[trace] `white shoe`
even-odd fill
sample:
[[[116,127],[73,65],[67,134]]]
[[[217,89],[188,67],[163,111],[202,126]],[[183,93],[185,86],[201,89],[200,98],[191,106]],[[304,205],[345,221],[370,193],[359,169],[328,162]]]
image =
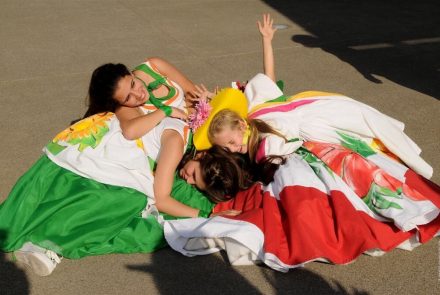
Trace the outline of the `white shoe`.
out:
[[[42,276],[47,276],[51,274],[55,268],[57,264],[61,262],[60,257],[54,252],[35,245],[30,242],[26,242],[20,249],[14,252],[14,255],[17,261],[22,263],[26,265],[32,269],[37,275]]]

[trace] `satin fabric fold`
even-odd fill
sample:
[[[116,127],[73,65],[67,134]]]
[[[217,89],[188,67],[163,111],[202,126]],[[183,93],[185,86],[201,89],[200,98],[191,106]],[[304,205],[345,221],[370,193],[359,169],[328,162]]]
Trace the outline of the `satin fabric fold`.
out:
[[[154,251],[167,245],[163,233],[163,228],[153,216],[142,218],[141,213],[147,203],[147,196],[134,189],[103,184],[93,180],[79,176],[53,163],[47,156],[43,155],[18,181],[5,201],[0,207],[0,230],[2,238],[0,242],[0,249],[6,252],[17,250],[27,241],[51,250],[65,257],[74,259],[92,255],[97,255],[113,253],[143,253]],[[211,211],[213,204],[201,193],[181,179],[177,175],[173,186],[172,197],[192,207],[207,211]],[[165,214],[164,219],[174,219],[176,218]]]

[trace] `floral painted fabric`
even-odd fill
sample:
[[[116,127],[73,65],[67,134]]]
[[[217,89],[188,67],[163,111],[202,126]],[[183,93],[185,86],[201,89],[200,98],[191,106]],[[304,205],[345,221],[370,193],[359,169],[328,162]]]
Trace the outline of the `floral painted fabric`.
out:
[[[142,139],[136,140],[126,140],[123,135],[117,118],[115,114],[109,112],[107,113],[100,113],[84,119],[67,128],[56,136],[44,149],[45,152],[50,159],[58,165],[73,172],[78,175],[92,179],[102,183],[132,188],[144,193],[148,196],[153,196],[153,192],[152,185],[153,177],[148,159],[144,149]]]
[[[97,114],[82,120],[62,131],[50,142],[46,146],[44,150],[48,157],[58,165],[79,175],[103,183],[135,189],[145,194],[153,200],[154,196],[153,190],[154,170],[160,148],[160,139],[163,132],[168,129],[176,130],[182,137],[186,146],[190,136],[189,127],[185,122],[171,118],[165,118],[156,127],[141,138],[134,140],[128,140],[124,138],[119,122],[115,114],[109,112]]]
[[[340,264],[349,263],[362,254],[380,255],[395,248],[410,250],[419,245],[428,241],[440,232],[440,187],[428,180],[433,170],[420,156],[420,149],[403,131],[403,124],[362,103],[338,94],[311,91],[301,93],[286,99],[277,99],[282,93],[270,79],[260,73],[246,85],[245,93],[249,99],[250,110],[249,117],[264,120],[281,132],[289,141],[270,135],[261,141],[256,158],[261,159],[269,155],[281,155],[286,157],[286,163],[276,171],[273,182],[265,186],[258,184],[246,191],[240,193],[231,201],[219,204],[214,208],[214,212],[232,209],[241,210],[241,214],[235,217],[216,217],[205,220],[193,220],[171,221],[165,224],[165,235],[172,248],[188,256],[212,253],[221,249],[225,249],[232,264],[248,264],[260,261],[277,270],[283,271],[300,266],[310,261],[323,261]]]

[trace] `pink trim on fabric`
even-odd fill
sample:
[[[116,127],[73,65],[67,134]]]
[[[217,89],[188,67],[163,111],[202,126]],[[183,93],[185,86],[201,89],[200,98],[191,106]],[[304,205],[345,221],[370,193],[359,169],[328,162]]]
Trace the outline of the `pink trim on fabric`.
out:
[[[266,138],[264,138],[260,143],[255,157],[257,158],[255,160],[257,163],[261,161],[260,160],[264,159],[266,155],[265,152]]]
[[[249,118],[254,118],[268,113],[275,112],[287,112],[292,110],[300,106],[308,104],[318,100],[319,99],[312,99],[310,100],[306,100],[296,101],[286,104],[279,105],[272,107],[267,107],[257,111],[249,115]]]

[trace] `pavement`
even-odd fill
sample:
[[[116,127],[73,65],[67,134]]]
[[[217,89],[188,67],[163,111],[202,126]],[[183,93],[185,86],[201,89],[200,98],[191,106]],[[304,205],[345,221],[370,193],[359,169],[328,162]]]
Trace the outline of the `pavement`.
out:
[[[292,94],[306,90],[318,90],[341,93],[364,102],[405,123],[407,134],[416,141],[423,150],[422,155],[434,168],[433,181],[440,183],[440,48],[440,7],[436,1],[338,1],[182,0],[178,1],[120,0],[2,0],[0,4],[0,131],[2,142],[0,149],[0,201],[4,200],[16,181],[40,155],[42,147],[73,120],[83,116],[89,79],[94,68],[106,62],[121,62],[133,67],[148,57],[159,56],[171,62],[196,83],[203,83],[209,87],[229,85],[232,80],[245,81],[262,70],[261,42],[255,23],[264,12],[271,12],[277,25],[286,25],[276,33],[274,42],[277,78],[285,80],[285,92]],[[263,266],[231,267],[223,253],[200,257],[188,258],[167,248],[151,254],[107,255],[74,260],[64,259],[50,277],[39,277],[20,265],[12,263],[8,254],[0,254],[0,294],[297,294],[440,294],[440,239],[435,238],[411,252],[396,250],[381,257],[362,256],[349,265],[332,265],[315,262],[286,273],[279,273]]]

